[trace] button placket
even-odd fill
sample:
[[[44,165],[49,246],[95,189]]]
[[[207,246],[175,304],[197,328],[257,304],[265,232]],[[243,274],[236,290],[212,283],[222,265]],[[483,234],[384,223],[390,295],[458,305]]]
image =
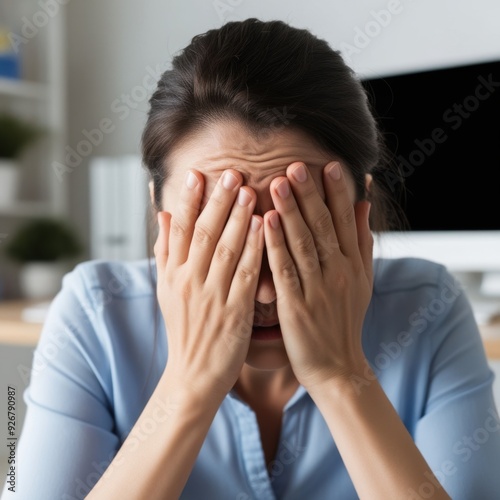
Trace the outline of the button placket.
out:
[[[276,500],[267,470],[260,435],[256,414],[247,404],[236,398],[231,398],[232,405],[235,412],[240,430],[241,443],[243,459],[248,481],[255,495],[255,498],[261,500]]]

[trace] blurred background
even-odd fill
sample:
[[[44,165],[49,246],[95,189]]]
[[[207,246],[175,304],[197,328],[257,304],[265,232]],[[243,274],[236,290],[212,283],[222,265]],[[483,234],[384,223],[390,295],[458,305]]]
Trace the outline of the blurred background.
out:
[[[488,145],[500,144],[498,116],[500,41],[500,3],[495,0],[308,0],[93,0],[0,0],[0,374],[3,383],[17,386],[19,395],[28,383],[32,354],[47,305],[60,287],[61,276],[79,262],[95,258],[135,259],[147,257],[148,184],[141,166],[140,139],[148,108],[148,100],[162,72],[169,68],[172,57],[197,34],[231,21],[254,17],[264,20],[280,19],[295,26],[308,29],[340,51],[349,65],[374,89],[391,88],[392,101],[399,94],[402,100],[412,94],[431,96],[433,87],[424,80],[390,80],[392,76],[422,73],[441,76],[450,97],[446,104],[439,103],[439,116],[426,123],[423,131],[409,133],[411,148],[400,155],[408,176],[425,160],[429,160],[439,143],[436,127],[452,136],[450,127],[460,119],[460,135],[490,124],[494,134]],[[500,216],[481,229],[478,221],[491,210],[478,202],[483,192],[461,193],[449,187],[454,205],[478,206],[477,227],[431,228],[432,212],[414,239],[395,234],[375,250],[390,256],[411,254],[432,258],[449,266],[469,288],[492,368],[500,373],[500,335],[494,323],[500,310]],[[500,150],[491,150],[487,171],[468,163],[469,172],[476,173],[485,186],[493,184],[489,178],[494,166],[500,166]],[[460,75],[432,71],[464,66],[470,69]],[[414,194],[422,202],[431,198],[425,189]],[[391,114],[379,105],[386,101],[378,100],[378,113]],[[424,204],[414,210],[421,215],[427,212]],[[482,89],[481,100],[474,92],[481,83]],[[485,148],[469,144],[469,151]],[[469,139],[455,134],[462,144]],[[20,420],[24,411],[19,397]],[[3,427],[4,413],[2,405],[0,423]],[[458,86],[467,82],[469,91]]]

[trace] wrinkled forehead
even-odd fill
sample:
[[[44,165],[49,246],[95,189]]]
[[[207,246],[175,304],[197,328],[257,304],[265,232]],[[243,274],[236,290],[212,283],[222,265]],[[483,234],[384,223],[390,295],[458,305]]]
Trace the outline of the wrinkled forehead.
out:
[[[273,178],[284,175],[288,166],[294,162],[301,161],[307,165],[317,184],[322,182],[322,170],[327,163],[338,158],[331,154],[325,153],[309,135],[290,127],[285,127],[274,130],[270,129],[254,132],[237,122],[221,122],[206,127],[187,136],[169,155],[168,164],[171,176],[168,183],[176,191],[181,188],[187,169],[195,169],[204,175],[207,195],[211,192],[224,170],[231,168],[239,171],[242,175],[244,184],[258,191],[268,187]]]

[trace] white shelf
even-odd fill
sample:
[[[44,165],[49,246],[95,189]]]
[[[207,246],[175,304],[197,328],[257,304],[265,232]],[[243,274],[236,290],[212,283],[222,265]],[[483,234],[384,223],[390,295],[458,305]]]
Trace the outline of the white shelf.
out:
[[[49,95],[48,89],[46,85],[40,83],[4,78],[0,77],[0,96],[14,97],[38,100],[44,100],[48,99]]]
[[[11,217],[35,217],[51,215],[53,211],[50,203],[39,201],[19,201],[7,207],[0,206],[0,217],[10,216]]]

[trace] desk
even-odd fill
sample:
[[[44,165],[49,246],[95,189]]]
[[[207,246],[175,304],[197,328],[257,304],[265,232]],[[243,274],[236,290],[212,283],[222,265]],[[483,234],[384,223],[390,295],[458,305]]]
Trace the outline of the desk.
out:
[[[29,323],[22,320],[21,317],[22,310],[29,305],[38,303],[40,301],[25,301],[10,301],[0,302],[0,344],[14,345],[19,346],[36,346],[42,327],[41,323]]]
[[[500,359],[500,319],[498,316],[493,323],[486,325],[481,325],[480,328],[481,333],[485,347],[486,352],[489,359],[499,361]]]
[[[0,344],[4,344],[22,346],[36,346],[41,331],[42,325],[37,323],[28,323],[21,320],[21,312],[23,308],[30,304],[30,302],[24,301],[10,301],[6,302],[0,302]],[[500,360],[500,317],[493,324],[480,326],[480,328],[487,356],[491,360]]]

